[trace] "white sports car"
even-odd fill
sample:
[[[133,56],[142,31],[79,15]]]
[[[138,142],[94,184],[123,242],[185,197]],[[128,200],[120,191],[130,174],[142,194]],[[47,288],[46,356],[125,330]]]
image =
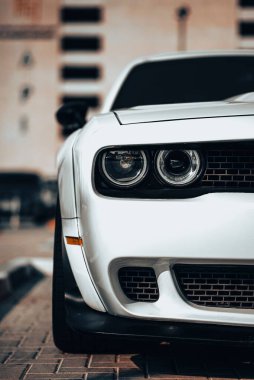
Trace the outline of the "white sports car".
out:
[[[137,61],[124,72],[106,101],[103,111],[67,139],[58,156],[59,200],[56,218],[53,290],[53,329],[55,344],[64,351],[98,351],[107,337],[118,336],[129,338],[154,338],[162,340],[219,341],[254,343],[254,99],[254,53],[232,52],[228,53],[203,53],[159,56]],[[58,120],[71,130],[81,127],[83,122],[79,107],[65,105],[58,112]]]

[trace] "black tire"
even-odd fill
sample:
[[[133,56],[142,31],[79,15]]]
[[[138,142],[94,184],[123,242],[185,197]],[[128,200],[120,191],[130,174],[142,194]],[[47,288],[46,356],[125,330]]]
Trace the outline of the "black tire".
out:
[[[65,352],[75,353],[83,351],[82,337],[80,333],[75,332],[67,325],[66,320],[66,315],[64,297],[64,277],[63,260],[62,251],[63,247],[62,232],[62,227],[59,203],[58,201],[56,209],[55,226],[54,249],[53,281],[52,308],[52,318],[53,336],[55,344],[59,349]]]

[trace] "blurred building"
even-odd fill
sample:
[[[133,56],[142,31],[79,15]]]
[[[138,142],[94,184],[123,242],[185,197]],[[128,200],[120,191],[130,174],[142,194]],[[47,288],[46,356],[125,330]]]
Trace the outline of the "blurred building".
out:
[[[55,157],[62,140],[60,127],[55,124],[54,112],[61,103],[76,99],[88,102],[95,113],[99,109],[108,90],[119,73],[129,61],[139,56],[181,49],[196,50],[246,48],[254,48],[254,0],[108,0],[0,0],[0,44],[1,64],[0,79],[1,83],[0,104],[0,170],[35,170],[50,176],[55,175]]]
[[[47,0],[0,0],[0,52],[1,60],[0,81],[1,85],[0,100],[0,170],[19,170],[30,171],[34,170],[51,175],[55,173],[55,153],[59,144],[59,136],[53,116],[58,103],[58,59],[59,53],[57,31],[59,6],[57,1]]]

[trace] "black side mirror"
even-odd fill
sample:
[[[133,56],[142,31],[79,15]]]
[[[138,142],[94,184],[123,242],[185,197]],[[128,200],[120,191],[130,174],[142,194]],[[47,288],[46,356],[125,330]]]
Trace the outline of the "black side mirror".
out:
[[[68,102],[60,107],[56,113],[56,118],[58,122],[62,125],[63,129],[63,135],[66,136],[70,135],[70,134],[78,129],[82,128],[85,125],[86,121],[86,117],[88,109],[89,108],[86,103],[80,102]]]

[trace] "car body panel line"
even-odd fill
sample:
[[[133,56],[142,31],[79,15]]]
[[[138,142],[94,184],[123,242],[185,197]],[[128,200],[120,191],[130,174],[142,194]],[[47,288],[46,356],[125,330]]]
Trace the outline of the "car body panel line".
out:
[[[64,237],[64,242],[65,248],[73,275],[83,298],[89,306],[95,309],[100,311],[105,312],[105,308],[100,298],[96,289],[87,264],[83,247],[79,246],[69,245],[66,243],[66,239]],[[62,219],[63,236],[79,236],[78,227],[78,223],[77,219]]]

